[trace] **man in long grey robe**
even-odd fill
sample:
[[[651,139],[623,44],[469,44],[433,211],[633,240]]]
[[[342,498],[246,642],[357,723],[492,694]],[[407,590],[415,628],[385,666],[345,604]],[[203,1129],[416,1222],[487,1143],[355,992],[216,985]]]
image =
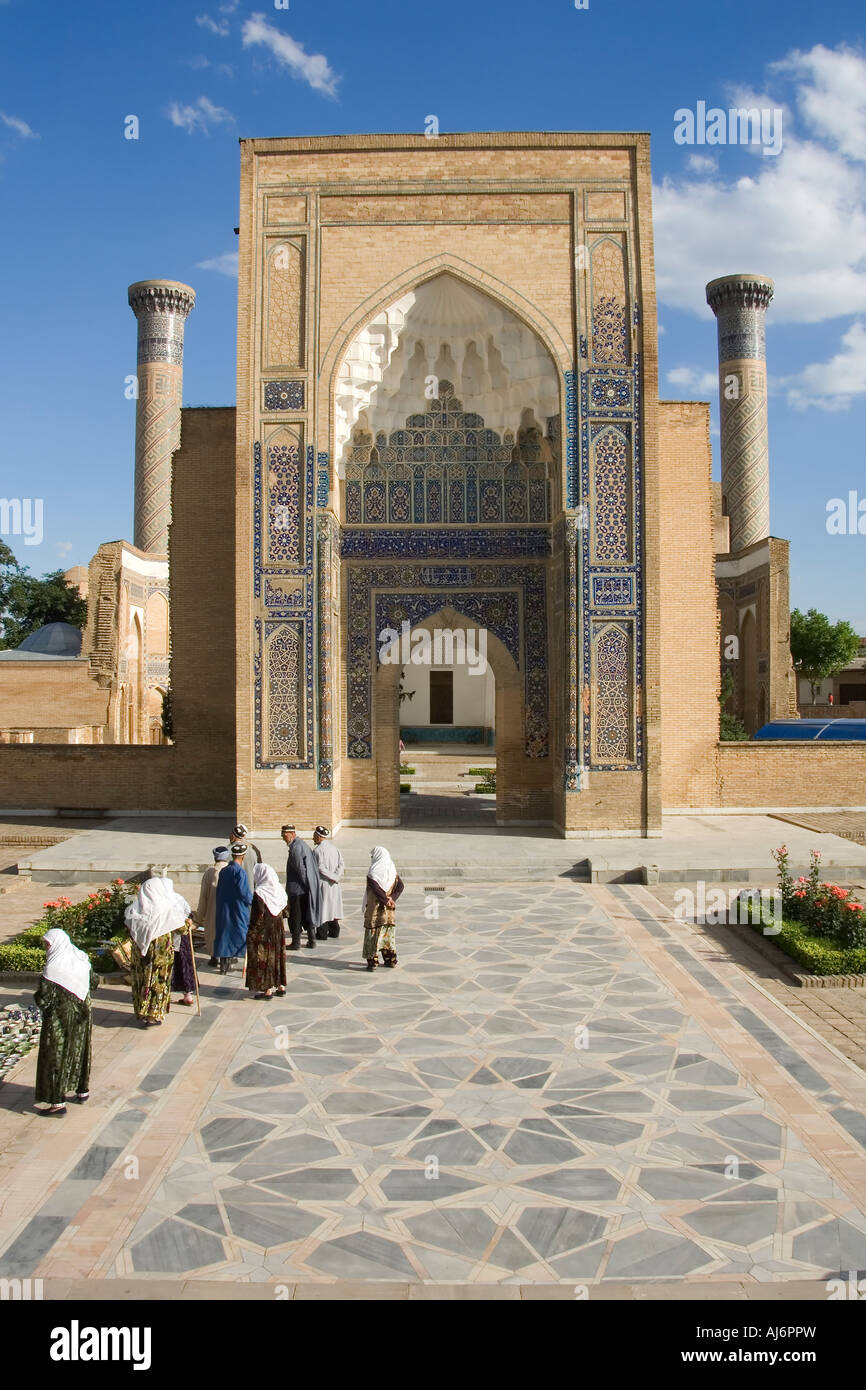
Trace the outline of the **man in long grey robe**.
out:
[[[297,837],[294,825],[282,827],[281,835],[289,850],[286,874],[286,891],[289,899],[288,906],[289,919],[292,941],[287,949],[294,950],[299,949],[302,929],[307,931],[307,947],[313,949],[316,943],[316,934],[321,924],[321,883],[315,856],[311,847]]]
[[[345,870],[343,856],[331,840],[329,830],[320,824],[314,831],[314,851],[321,881],[322,903],[322,923],[316,934],[319,939],[338,938],[340,933],[340,920],[343,914],[343,905],[341,885]]]

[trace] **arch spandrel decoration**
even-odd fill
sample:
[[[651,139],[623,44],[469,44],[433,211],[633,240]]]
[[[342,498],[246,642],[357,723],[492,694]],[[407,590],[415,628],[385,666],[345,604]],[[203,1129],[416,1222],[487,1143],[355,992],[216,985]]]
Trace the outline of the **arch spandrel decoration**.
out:
[[[405,620],[415,626],[443,608],[450,607],[473,624],[490,630],[510,652],[523,676],[525,698],[524,721],[524,754],[531,758],[549,757],[549,687],[547,633],[547,591],[545,567],[539,564],[411,563],[395,563],[348,567],[347,682],[346,756],[355,760],[372,757],[372,674],[377,655],[376,634],[390,627],[398,631]]]
[[[285,367],[299,368],[304,366],[304,284],[305,258],[303,246],[292,241],[282,241],[270,249],[266,264],[266,306],[264,340],[262,354],[267,368]]]

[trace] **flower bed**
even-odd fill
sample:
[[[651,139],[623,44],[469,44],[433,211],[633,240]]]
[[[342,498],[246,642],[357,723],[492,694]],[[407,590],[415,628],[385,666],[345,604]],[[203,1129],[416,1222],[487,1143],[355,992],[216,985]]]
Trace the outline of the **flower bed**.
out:
[[[767,938],[810,973],[819,976],[866,974],[866,947],[845,948],[833,946],[824,938],[813,936],[803,922],[783,920],[781,931]],[[756,919],[749,923],[756,932],[764,932],[764,924]]]
[[[793,879],[789,871],[787,846],[783,845],[772,853],[778,868],[778,891],[781,896],[782,916],[781,930],[771,938],[783,951],[812,974],[822,976],[866,973],[866,911],[861,903],[855,901],[851,890],[820,880],[820,852],[811,852],[809,874]],[[750,924],[757,931],[763,931],[765,924],[760,920],[750,920]]]
[[[861,904],[853,899],[852,890],[820,880],[820,852],[810,852],[810,874],[792,880],[789,870],[787,846],[783,845],[772,854],[778,865],[778,888],[782,901],[782,918],[789,922],[803,924],[808,936],[825,941],[833,948],[848,950],[866,947],[866,912]]]
[[[105,974],[118,970],[111,954],[111,947],[125,937],[125,911],[135,892],[135,888],[118,878],[108,887],[91,894],[81,902],[73,904],[67,896],[45,902],[43,917],[19,934],[10,942],[0,946],[0,972],[41,972],[44,967],[46,954],[42,942],[45,933],[52,928],[59,928],[65,931],[76,946],[88,953],[96,973]]]

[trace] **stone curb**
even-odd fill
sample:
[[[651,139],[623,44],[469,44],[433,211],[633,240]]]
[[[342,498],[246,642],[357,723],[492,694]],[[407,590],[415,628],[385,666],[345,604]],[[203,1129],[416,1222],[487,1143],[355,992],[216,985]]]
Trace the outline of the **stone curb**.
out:
[[[799,988],[832,988],[866,989],[866,974],[858,973],[821,976],[810,973],[790,957],[771,939],[753,930],[749,925],[740,923],[727,923],[727,927],[741,940],[750,943],[758,953],[774,965]]]

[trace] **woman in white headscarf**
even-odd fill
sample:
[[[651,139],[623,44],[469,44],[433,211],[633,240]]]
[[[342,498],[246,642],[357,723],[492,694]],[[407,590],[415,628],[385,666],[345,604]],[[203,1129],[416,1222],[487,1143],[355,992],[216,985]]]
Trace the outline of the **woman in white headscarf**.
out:
[[[153,877],[142,883],[137,899],[126,909],[125,918],[127,930],[132,940],[131,962],[132,994],[136,1017],[146,1026],[161,1024],[169,1010],[175,947],[173,939],[185,930],[191,910],[187,901],[174,891],[172,881],[166,877]]]
[[[46,961],[39,987],[34,997],[42,1015],[35,1089],[36,1104],[46,1106],[42,1114],[61,1115],[66,1114],[66,1094],[74,1092],[80,1104],[89,1099],[89,1079],[91,1060],[91,989],[98,987],[99,979],[92,971],[89,957],[72,943],[66,932],[53,927],[45,934]]]
[[[371,863],[368,871],[364,901],[364,926],[365,930],[363,952],[368,972],[377,969],[380,949],[385,966],[392,968],[397,964],[394,914],[396,902],[404,887],[390,854],[384,847],[376,846],[371,851]]]
[[[288,902],[286,891],[280,884],[275,870],[264,862],[254,868],[254,893],[247,936],[247,987],[254,992],[258,1000],[286,994],[286,956],[284,915]]]

